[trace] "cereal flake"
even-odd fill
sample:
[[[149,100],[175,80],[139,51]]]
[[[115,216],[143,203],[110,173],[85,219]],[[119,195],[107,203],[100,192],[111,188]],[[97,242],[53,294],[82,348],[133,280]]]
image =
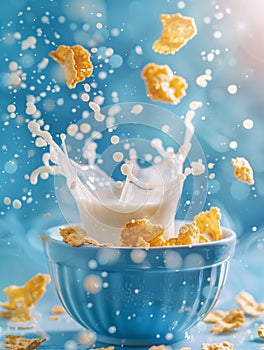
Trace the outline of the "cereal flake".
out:
[[[133,220],[125,224],[121,231],[120,238],[121,246],[132,247],[147,247],[150,245],[150,241],[163,234],[164,228],[160,226],[156,225],[152,225],[148,219],[140,219],[136,220]]]
[[[6,335],[6,340],[4,344],[5,348],[6,348],[14,350],[32,350],[37,348],[47,339],[43,338],[34,338],[30,339],[22,337],[23,336],[13,335]]]
[[[163,25],[163,29],[160,38],[156,41],[154,43],[152,47],[153,50],[161,54],[173,54],[178,51],[192,38],[197,34],[197,30],[194,19],[190,17],[183,16],[178,13],[176,14],[161,14],[160,19]]]
[[[228,312],[222,319],[218,320],[210,330],[210,333],[217,334],[221,334],[229,331],[235,329],[242,327],[245,323],[245,319],[243,311],[239,309],[230,309]]]
[[[252,168],[247,160],[243,157],[235,157],[237,158],[232,158],[231,162],[235,169],[234,171],[234,175],[238,178],[237,179],[241,181],[250,184],[248,185],[253,185],[254,183],[254,176]]]
[[[264,324],[263,324],[259,326],[258,330],[258,334],[260,338],[264,338]]]
[[[194,221],[197,226],[202,234],[208,235],[212,240],[218,240],[222,238],[222,232],[220,224],[221,214],[219,208],[215,207],[211,207],[209,211],[206,211],[202,212],[195,216]]]
[[[201,349],[204,350],[230,350],[234,349],[234,347],[232,343],[225,341],[220,343],[209,344],[203,343]]]
[[[57,62],[60,64],[64,71],[66,81],[66,85],[71,89],[75,88],[76,84],[84,80],[88,77],[90,77],[93,71],[93,67],[92,63],[90,59],[90,53],[83,47],[79,45],[69,46],[63,45],[59,45],[56,51],[52,51],[49,55]]]
[[[112,244],[108,243],[102,244],[87,235],[86,231],[80,226],[76,225],[77,226],[69,226],[64,228],[60,228],[59,230],[64,242],[73,247],[77,247],[81,246],[85,244],[96,246],[109,246]]]
[[[184,78],[174,75],[172,71],[168,65],[158,65],[154,63],[148,63],[144,68],[141,74],[142,77],[145,81],[146,88],[148,96],[154,101],[158,100],[163,102],[172,104],[174,105],[179,103],[182,98],[186,95],[186,90],[188,85]]]
[[[247,314],[251,316],[260,316],[260,315],[264,310],[264,303],[257,303],[254,299],[252,295],[247,292],[243,291],[241,293],[235,297],[235,300],[239,307]]]
[[[0,305],[8,312],[1,312],[0,315],[7,318],[11,318],[12,321],[17,322],[27,322],[31,320],[31,316],[29,308],[35,306],[38,300],[42,297],[46,290],[46,286],[50,281],[50,276],[46,274],[41,274],[39,273],[28,281],[22,286],[11,285],[5,288],[3,291],[8,297],[8,301],[0,303]]]

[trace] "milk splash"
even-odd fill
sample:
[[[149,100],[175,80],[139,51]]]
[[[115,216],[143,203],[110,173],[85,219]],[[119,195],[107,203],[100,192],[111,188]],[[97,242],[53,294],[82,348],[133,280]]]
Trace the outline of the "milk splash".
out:
[[[203,174],[205,170],[203,154],[184,168],[184,164],[191,150],[194,131],[192,120],[195,115],[195,111],[201,104],[197,103],[192,105],[185,117],[185,130],[182,130],[182,123],[171,113],[154,105],[128,103],[106,107],[102,113],[99,106],[94,103],[89,105],[94,112],[93,116],[81,121],[79,126],[72,135],[61,134],[62,147],[55,142],[48,131],[42,130],[38,122],[34,120],[29,122],[28,127],[33,136],[49,145],[49,152],[43,155],[43,165],[36,169],[31,175],[31,183],[36,185],[39,175],[61,175],[65,177],[68,189],[71,193],[76,203],[82,224],[90,236],[101,242],[110,242],[115,245],[119,245],[120,228],[127,222],[133,219],[148,218],[152,223],[162,225],[167,235],[174,236],[174,222],[178,204],[182,191],[185,179],[191,174],[195,176]],[[184,138],[181,145],[178,141],[184,133]],[[175,153],[175,144],[180,146]],[[96,152],[104,145],[103,151]],[[72,143],[65,143],[69,138]],[[87,124],[87,119],[93,126]],[[75,152],[74,156],[68,155]]]

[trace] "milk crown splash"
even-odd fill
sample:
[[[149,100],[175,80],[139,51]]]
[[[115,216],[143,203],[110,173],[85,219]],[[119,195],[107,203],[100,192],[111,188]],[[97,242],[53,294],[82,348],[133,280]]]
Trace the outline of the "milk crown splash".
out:
[[[152,150],[159,154],[150,166],[140,167],[138,163],[138,150],[133,146],[134,138],[130,145],[127,141],[126,145],[129,150],[127,159],[124,159],[122,152],[114,152],[113,159],[120,163],[120,172],[126,180],[116,181],[99,166],[96,141],[102,137],[102,133],[93,130],[85,140],[82,151],[82,155],[86,162],[77,162],[69,157],[67,150],[65,133],[60,135],[62,143],[61,147],[54,141],[50,133],[41,129],[39,124],[35,121],[30,121],[28,127],[32,134],[41,138],[49,145],[49,152],[43,155],[43,165],[31,173],[31,180],[33,184],[37,183],[39,174],[48,173],[54,175],[63,175],[66,179],[67,186],[76,203],[80,217],[81,222],[88,234],[101,242],[112,242],[115,246],[119,244],[120,229],[125,223],[134,219],[149,218],[152,223],[162,225],[168,235],[174,235],[174,221],[178,203],[181,195],[184,181],[188,175],[200,175],[206,171],[201,159],[191,162],[191,167],[182,168],[190,151],[194,128],[192,121],[195,114],[194,110],[189,110],[185,117],[185,134],[183,142],[175,154],[173,147],[164,148],[163,142],[160,138],[155,137],[148,141]],[[141,104],[142,108],[135,108],[135,105],[127,104],[126,108],[126,114],[122,114],[123,105],[113,113],[111,107],[108,110],[108,118],[100,112],[100,107],[94,103],[89,106],[95,111],[94,118],[98,124],[112,125],[107,131],[112,132],[119,124],[128,112],[133,114],[139,110],[139,116],[147,105]],[[141,120],[137,114],[131,119],[139,129]],[[114,144],[119,144],[119,137],[112,138]],[[143,138],[138,144],[146,142]],[[127,129],[132,125],[128,122]],[[111,117],[111,124],[107,119]]]

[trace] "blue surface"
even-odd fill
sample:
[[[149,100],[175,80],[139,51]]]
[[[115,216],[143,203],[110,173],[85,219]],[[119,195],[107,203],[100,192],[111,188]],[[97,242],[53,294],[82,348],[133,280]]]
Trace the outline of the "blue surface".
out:
[[[0,38],[0,175],[0,300],[6,300],[1,289],[10,284],[21,285],[36,273],[48,271],[40,237],[44,229],[68,221],[62,215],[57,204],[53,177],[41,182],[37,187],[30,184],[26,176],[41,163],[41,157],[44,151],[35,147],[27,127],[27,121],[33,117],[25,113],[27,100],[33,95],[36,99],[36,107],[55,138],[60,132],[65,131],[69,122],[77,122],[88,108],[87,103],[80,99],[80,94],[84,92],[83,84],[79,84],[73,92],[65,86],[62,72],[57,64],[51,60],[43,70],[38,66],[58,44],[79,44],[89,47],[98,47],[100,53],[91,55],[96,67],[93,77],[87,82],[98,82],[92,88],[92,95],[103,95],[105,99],[104,105],[126,101],[149,102],[140,73],[144,65],[152,61],[161,64],[169,64],[176,73],[185,77],[189,84],[187,95],[177,107],[156,103],[179,115],[185,114],[191,101],[199,100],[204,103],[195,120],[196,134],[208,161],[216,165],[211,172],[217,175],[208,182],[208,193],[205,209],[210,205],[219,205],[223,214],[222,224],[232,228],[238,235],[237,253],[232,261],[227,283],[219,302],[219,307],[234,306],[234,297],[242,289],[249,291],[259,302],[263,302],[264,278],[264,222],[263,218],[264,182],[263,102],[264,98],[263,46],[260,41],[263,30],[263,4],[257,0],[247,1],[221,1],[217,5],[214,0],[184,1],[185,7],[181,9],[182,1],[149,0],[131,1],[113,0],[109,2],[101,0],[86,1],[82,0],[53,1],[41,0],[11,0],[0,4],[1,33]],[[160,13],[177,13],[195,17],[199,33],[176,55],[160,55],[151,51],[151,44],[160,36],[161,26],[159,19]],[[223,337],[208,336],[208,327],[203,325],[195,328],[187,345],[199,350],[201,342],[228,339],[236,343],[236,349],[264,349],[264,344],[257,338],[255,323],[263,322],[263,316],[259,319],[248,319],[248,326],[239,331]],[[42,348],[63,349],[65,339],[76,337],[77,331],[74,323],[48,321],[48,312],[51,305],[57,301],[50,286],[48,293],[43,299],[39,307],[43,316],[37,327],[51,334],[51,339]],[[245,156],[253,166],[256,183],[251,187],[236,180],[229,160],[235,156]],[[8,87],[8,81],[17,64],[22,73],[22,86]],[[213,78],[205,88],[200,88],[194,81],[207,69],[211,69]],[[21,43],[30,36],[36,36],[36,48],[21,50]],[[108,63],[98,58],[99,54],[105,55],[105,47],[112,47],[116,56]],[[179,217],[183,217],[186,209],[186,203],[190,198],[188,183],[182,198]],[[226,91],[230,84],[238,85],[238,92],[233,95]],[[243,122],[247,119],[253,120],[254,126],[250,129],[245,128]],[[2,333],[11,332],[5,321],[1,320]],[[100,79],[99,71],[107,71],[107,79]],[[16,105],[15,115],[11,115],[8,105]],[[23,204],[19,210],[13,207],[18,199]],[[101,31],[95,26],[99,20],[105,27]],[[215,53],[213,61],[205,60],[209,53]],[[231,141],[237,141],[236,150],[229,146]],[[95,15],[99,12],[104,15],[100,18]],[[218,32],[222,33],[221,38],[216,39]],[[143,55],[137,53],[139,45]]]

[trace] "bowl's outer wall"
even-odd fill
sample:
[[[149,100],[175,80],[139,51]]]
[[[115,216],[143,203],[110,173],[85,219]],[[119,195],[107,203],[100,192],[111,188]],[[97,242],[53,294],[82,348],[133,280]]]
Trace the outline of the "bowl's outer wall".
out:
[[[130,249],[91,247],[87,246],[78,248],[73,248],[48,236],[44,239],[46,252],[53,284],[62,303],[72,318],[83,326],[96,332],[98,340],[104,341],[115,344],[144,345],[175,342],[183,337],[190,328],[200,321],[216,302],[226,279],[229,259],[234,254],[235,240],[235,234],[226,239],[210,245],[177,247],[145,250],[141,249]],[[97,288],[89,292],[85,287],[86,278],[96,281]]]

